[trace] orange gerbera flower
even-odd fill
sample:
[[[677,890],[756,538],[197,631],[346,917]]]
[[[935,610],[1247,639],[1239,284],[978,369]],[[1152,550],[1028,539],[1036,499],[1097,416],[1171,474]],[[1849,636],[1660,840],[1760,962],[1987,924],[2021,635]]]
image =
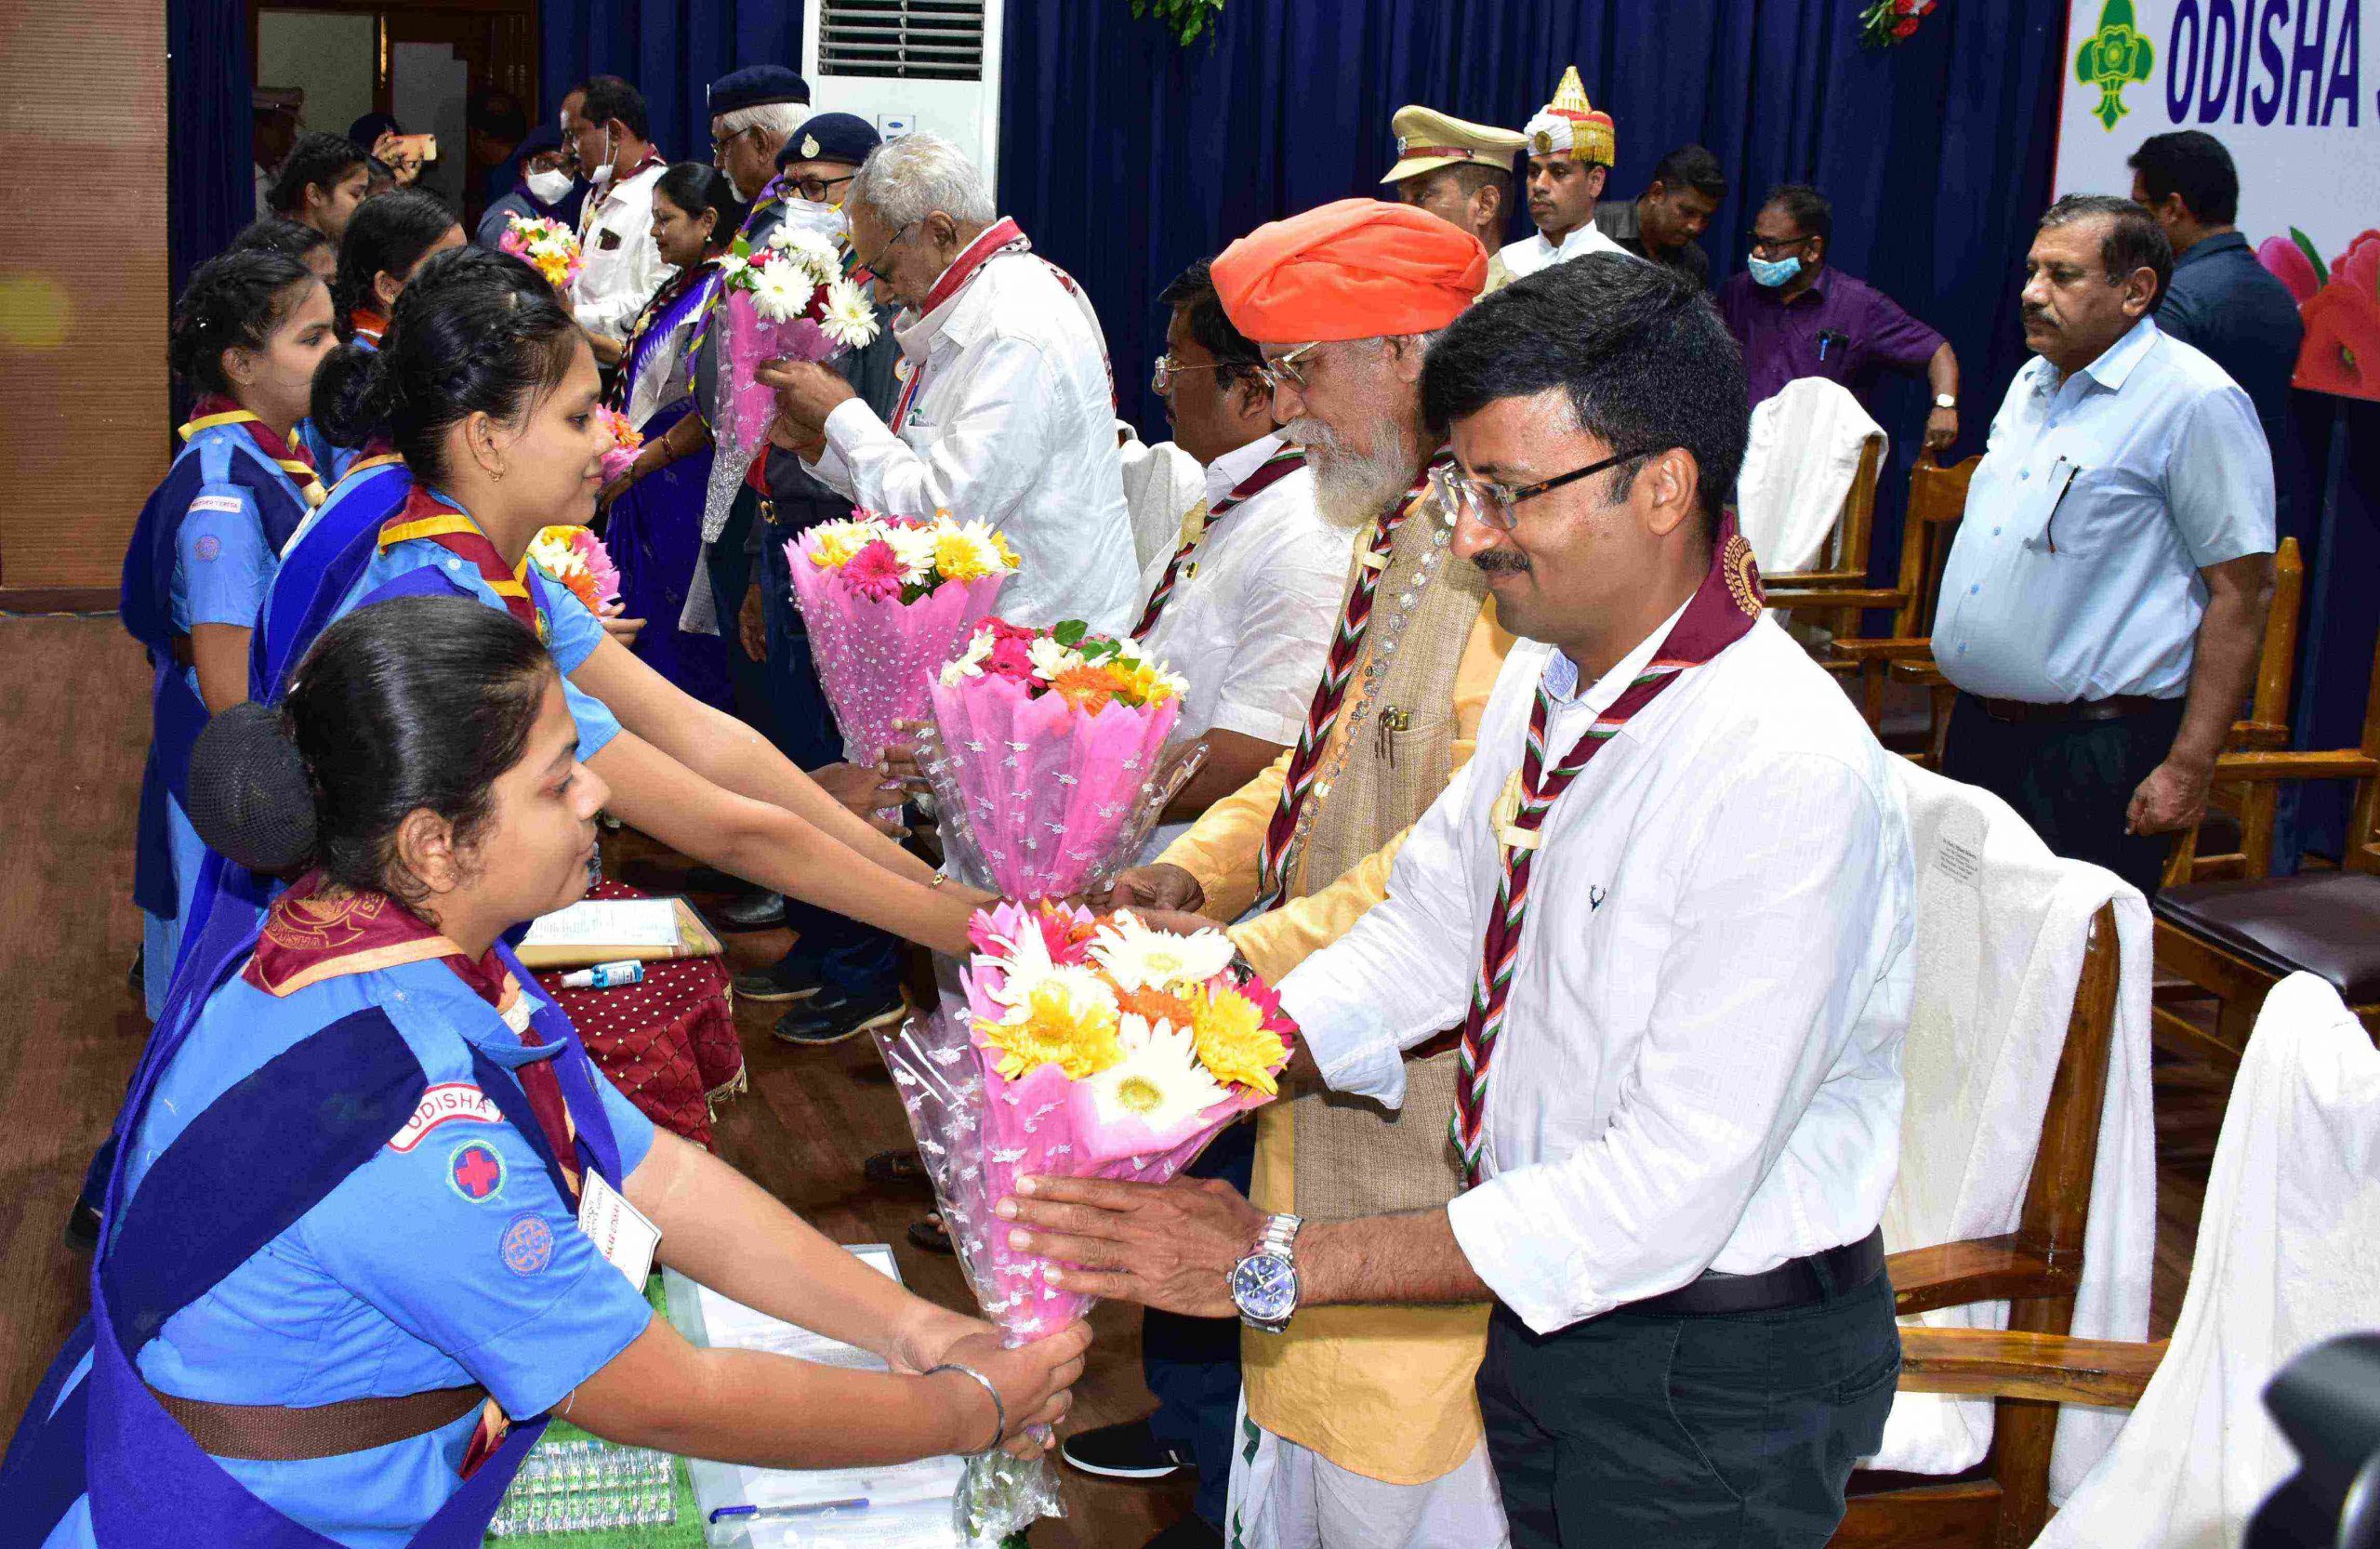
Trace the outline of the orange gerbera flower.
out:
[[[1193,1007],[1184,998],[1154,988],[1117,992],[1120,1012],[1140,1016],[1153,1026],[1161,1019],[1178,1029],[1189,1029],[1193,1022]]]
[[[1104,669],[1085,664],[1067,668],[1052,680],[1051,689],[1072,708],[1086,714],[1094,714],[1108,706],[1120,687],[1114,676]]]

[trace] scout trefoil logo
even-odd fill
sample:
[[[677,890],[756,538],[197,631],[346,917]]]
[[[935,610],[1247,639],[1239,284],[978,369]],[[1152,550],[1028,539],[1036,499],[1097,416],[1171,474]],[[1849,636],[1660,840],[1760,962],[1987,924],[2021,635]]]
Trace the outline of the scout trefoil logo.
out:
[[[2100,88],[2100,102],[2091,111],[2109,132],[2128,110],[2121,99],[2125,86],[2149,80],[2152,70],[2153,49],[2148,38],[2136,30],[2131,0],[2108,0],[2101,11],[2097,31],[2082,42],[2074,63],[2078,82]]]

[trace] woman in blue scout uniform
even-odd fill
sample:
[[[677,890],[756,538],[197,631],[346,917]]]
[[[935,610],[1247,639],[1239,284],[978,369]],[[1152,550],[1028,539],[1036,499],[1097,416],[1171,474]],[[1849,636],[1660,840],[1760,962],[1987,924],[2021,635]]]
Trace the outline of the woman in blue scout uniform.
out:
[[[143,969],[151,1015],[161,1010],[203,852],[184,813],[188,748],[211,713],[247,696],[249,643],[283,548],[323,491],[311,460],[291,433],[305,411],[314,369],[335,344],[328,292],[304,263],[283,253],[228,253],[198,268],[177,304],[170,326],[170,357],[175,373],[198,395],[175,463],[140,514],[123,569],[120,617],[147,649],[154,670],[152,747],[142,784],[135,895],[146,915]]]
[[[458,591],[536,628],[562,670],[587,758],[613,788],[612,813],[682,853],[947,952],[964,951],[968,914],[982,898],[957,885],[938,886],[934,871],[803,775],[747,726],[688,696],[640,660],[566,590],[527,564],[526,547],[542,527],[590,521],[607,436],[595,417],[600,380],[584,336],[535,270],[515,258],[471,247],[430,259],[403,292],[381,351],[341,349],[323,369],[316,413],[335,440],[351,444],[382,432],[403,458],[409,482],[403,503],[375,530],[349,519],[345,495],[292,550],[291,573],[268,604],[258,698],[275,696],[275,671],[324,620],[402,591]],[[391,499],[376,489],[354,508],[366,515],[387,510]]]
[[[284,253],[301,261],[327,285],[335,282],[339,245],[316,227],[278,217],[266,217],[246,226],[225,251],[267,251]],[[302,443],[326,487],[334,485],[344,475],[358,455],[354,449],[337,447],[319,432],[310,417],[298,421],[292,440]]]
[[[604,489],[599,502],[606,512],[605,543],[621,571],[623,613],[647,621],[634,644],[635,654],[692,696],[724,709],[732,707],[724,644],[717,636],[690,633],[678,627],[699,549],[703,501],[711,461],[709,439],[693,407],[693,343],[721,283],[718,262],[742,218],[731,182],[704,163],[685,162],[669,167],[654,187],[652,234],[663,258],[678,270],[647,305],[631,328],[621,369],[612,388],[613,404],[641,432],[644,441],[629,469]]]
[[[425,190],[403,189],[366,202],[349,224],[341,245],[333,298],[338,312],[342,337],[377,348],[389,324],[397,297],[426,259],[465,244],[464,232],[453,211],[438,196]]]
[[[505,1485],[549,1413],[619,1442],[770,1467],[858,1466],[1002,1444],[1031,1452],[1025,1427],[1060,1418],[1090,1338],[1084,1326],[1011,1352],[988,1325],[920,1301],[838,1248],[721,1160],[653,1127],[594,1071],[570,1026],[500,941],[505,930],[585,893],[606,787],[578,758],[578,735],[549,653],[507,616],[461,599],[419,596],[364,610],[324,631],[278,712],[252,704],[220,723],[195,758],[196,807],[213,842],[257,867],[306,868],[261,928],[211,960],[133,1091],[88,1318],[46,1379],[0,1467],[0,1535],[10,1542],[251,1549],[456,1549],[477,1544]],[[884,1356],[891,1372],[841,1370],[755,1352],[694,1349],[645,1304],[641,1260],[649,1255],[750,1305]]]

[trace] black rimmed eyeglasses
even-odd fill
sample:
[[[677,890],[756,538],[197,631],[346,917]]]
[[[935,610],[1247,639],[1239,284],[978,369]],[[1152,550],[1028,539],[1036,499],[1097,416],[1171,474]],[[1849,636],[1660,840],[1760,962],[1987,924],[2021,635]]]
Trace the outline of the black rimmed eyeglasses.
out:
[[[1430,489],[1442,509],[1498,531],[1510,532],[1515,524],[1514,508],[1520,503],[1627,462],[1656,455],[1666,448],[1654,447],[1620,453],[1556,476],[1517,488],[1496,482],[1463,475],[1451,461],[1431,470]]]

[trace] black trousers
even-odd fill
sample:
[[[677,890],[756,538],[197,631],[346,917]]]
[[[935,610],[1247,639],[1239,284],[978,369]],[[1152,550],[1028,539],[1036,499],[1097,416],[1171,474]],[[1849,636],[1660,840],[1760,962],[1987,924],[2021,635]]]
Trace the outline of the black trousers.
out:
[[[2181,726],[2184,701],[2113,720],[2007,723],[1992,717],[1976,697],[1961,692],[1954,706],[1944,748],[1943,774],[1997,794],[2029,822],[2054,854],[2102,866],[2153,897],[2175,835],[2133,836],[2125,832],[2125,814],[2137,786],[2165,759]]]
[[[1541,1337],[1500,1304],[1475,1385],[1514,1549],[1596,1549],[1614,1544],[1662,1549],[1821,1549],[1844,1516],[1845,1487],[1855,1462],[1879,1447],[1899,1368],[1899,1344],[1888,1280],[1882,1275],[1839,1298],[1778,1313],[1671,1317],[1618,1312]]]

